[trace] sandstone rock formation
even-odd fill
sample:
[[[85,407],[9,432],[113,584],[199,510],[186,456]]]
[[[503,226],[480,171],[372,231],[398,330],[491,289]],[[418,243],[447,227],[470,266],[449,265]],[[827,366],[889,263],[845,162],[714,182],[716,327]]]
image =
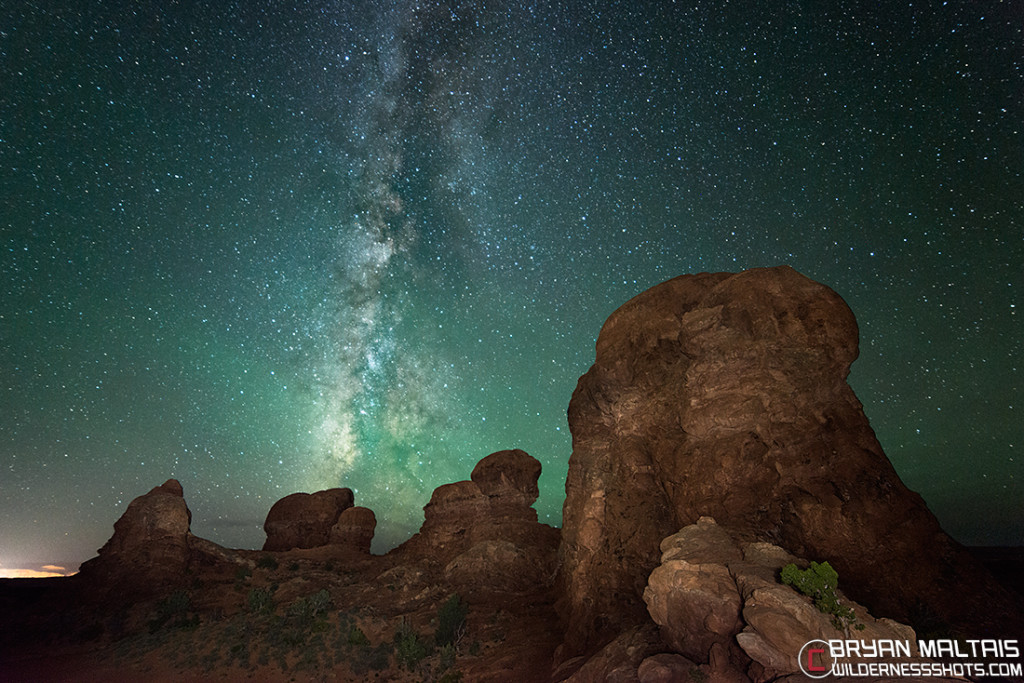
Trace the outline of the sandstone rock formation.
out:
[[[246,675],[275,680],[307,666],[311,676],[350,681],[445,677],[452,648],[428,648],[441,631],[442,608],[461,610],[464,621],[451,634],[470,631],[473,645],[455,648],[457,672],[472,681],[571,680],[573,683],[716,681],[726,683],[803,680],[794,658],[808,639],[839,637],[834,625],[806,598],[778,581],[779,567],[791,562],[828,560],[838,570],[843,591],[877,616],[913,616],[914,602],[940,619],[947,636],[1021,638],[1024,604],[994,583],[941,531],[919,497],[902,486],[844,378],[857,353],[857,330],[850,309],[830,290],[786,268],[677,277],[628,302],[607,320],[597,343],[597,362],[580,380],[568,411],[573,437],[562,532],[540,523],[531,504],[537,499],[541,464],[521,450],[499,451],[481,459],[468,480],[439,486],[424,509],[424,521],[416,536],[384,556],[369,553],[377,519],[372,511],[356,507],[348,488],[290,495],[268,511],[264,551],[228,550],[190,533],[190,515],[179,482],[172,480],[133,500],[109,540],[79,576],[1,596],[0,669],[13,680],[61,680],[68,676],[50,665],[55,646],[79,672],[82,661],[93,667],[82,678],[161,680],[152,667],[163,658],[169,680],[210,675],[198,662],[249,667]],[[849,600],[864,628],[853,637],[898,641],[915,639],[908,626],[876,617]],[[138,642],[142,648],[125,659],[120,642]]]
[[[787,267],[676,277],[643,293],[616,310],[599,333],[595,365],[580,379],[568,409],[573,445],[566,488],[560,556],[561,608],[567,631],[562,658],[592,651],[648,617],[641,598],[651,571],[658,565],[660,540],[706,514],[743,541],[766,541],[807,559],[827,560],[837,569],[850,595],[880,614],[903,619],[913,616],[915,604],[925,603],[949,623],[970,626],[976,634],[992,633],[1018,620],[1007,607],[983,614],[974,605],[991,603],[990,591],[1005,605],[1014,604],[940,528],[920,497],[905,487],[886,458],[846,378],[857,352],[858,332],[852,312],[836,293]],[[715,629],[729,629],[737,604],[715,605],[721,596],[708,597]]]
[[[114,524],[114,534],[100,550],[98,557],[82,565],[80,573],[105,585],[120,585],[122,589],[151,586],[156,589],[179,580],[188,564],[190,555],[189,549],[191,514],[184,500],[182,487],[177,480],[172,479],[134,499],[123,514]]]
[[[312,548],[329,544],[332,529],[338,521],[342,513],[353,506],[354,500],[353,492],[346,488],[334,488],[313,493],[294,493],[279,500],[273,505],[268,513],[264,526],[267,538],[262,550],[273,551],[283,551],[295,548]]]
[[[717,677],[740,673],[759,683],[800,672],[797,657],[803,645],[812,640],[855,638],[867,641],[887,640],[914,643],[917,637],[910,627],[888,619],[874,619],[862,606],[846,598],[839,589],[840,604],[853,610],[850,627],[857,626],[856,635],[837,629],[830,617],[817,609],[808,598],[778,581],[779,570],[788,563],[807,564],[783,549],[765,542],[743,542],[732,538],[710,518],[704,517],[661,542],[662,563],[652,572],[643,596],[650,614],[673,651],[695,662],[709,662],[714,647],[732,656],[710,672]]]
[[[376,526],[376,518],[372,510],[364,507],[350,507],[342,512],[329,534],[329,544],[343,546],[362,553],[369,554]]]
[[[493,589],[520,591],[532,587],[550,586],[554,575],[555,550],[559,539],[559,531],[538,522],[536,511],[531,507],[540,492],[537,483],[541,469],[540,462],[520,449],[495,452],[481,460],[474,469],[469,480],[444,485],[437,488],[424,509],[425,518],[419,533],[397,549],[396,556],[425,556],[445,567],[453,579],[459,577],[464,585],[471,586],[476,582]]]

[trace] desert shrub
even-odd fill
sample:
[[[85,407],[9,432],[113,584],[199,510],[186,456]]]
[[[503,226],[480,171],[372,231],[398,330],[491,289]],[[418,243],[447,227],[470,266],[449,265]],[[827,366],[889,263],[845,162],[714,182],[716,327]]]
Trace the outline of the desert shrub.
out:
[[[462,673],[454,668],[446,671],[437,679],[437,683],[460,683],[462,680]]]
[[[438,672],[444,672],[450,669],[454,666],[456,657],[456,649],[454,644],[450,643],[440,647],[439,656]]]
[[[310,613],[314,618],[319,617],[332,607],[333,602],[329,592],[325,588],[308,597]]]
[[[157,605],[155,614],[149,623],[150,633],[154,633],[158,630],[165,627],[174,628],[193,628],[199,624],[198,615],[189,616],[191,609],[191,596],[186,590],[177,590],[166,597]]]
[[[245,642],[236,642],[230,646],[227,659],[229,665],[236,662],[241,666],[246,667],[249,665],[250,657],[249,645]]]
[[[430,654],[429,648],[408,623],[403,620],[396,632],[394,639],[395,655],[397,662],[411,671],[426,657]]]
[[[256,566],[262,568],[273,570],[277,569],[279,565],[277,559],[271,555],[264,555],[257,561]]]
[[[274,608],[271,591],[265,588],[254,588],[249,591],[247,602],[249,612],[253,614],[260,615],[270,614]]]
[[[252,575],[252,570],[248,566],[242,565],[236,568],[235,577],[236,582],[243,582]]]
[[[353,624],[350,627],[347,634],[347,643],[348,645],[357,647],[369,645],[369,640],[363,631],[357,626]]]
[[[439,647],[447,645],[457,645],[465,634],[466,628],[466,617],[468,613],[468,605],[462,601],[458,594],[453,594],[441,607],[438,612],[438,626],[435,635],[435,644]]]
[[[289,624],[297,630],[304,631],[310,627],[314,619],[312,608],[309,599],[304,597],[296,600],[289,606],[286,613]]]
[[[856,624],[855,615],[853,609],[842,605],[835,591],[838,585],[838,574],[827,561],[820,563],[811,561],[809,569],[801,570],[791,563],[782,568],[780,577],[783,584],[791,586],[811,598],[819,611],[830,616],[832,625],[836,628],[848,632],[852,625],[859,629],[864,629],[863,624]]]
[[[359,676],[364,676],[371,671],[380,671],[386,669],[390,666],[391,653],[392,649],[389,643],[381,643],[374,648],[368,645],[357,647],[350,662],[350,667],[353,673]]]

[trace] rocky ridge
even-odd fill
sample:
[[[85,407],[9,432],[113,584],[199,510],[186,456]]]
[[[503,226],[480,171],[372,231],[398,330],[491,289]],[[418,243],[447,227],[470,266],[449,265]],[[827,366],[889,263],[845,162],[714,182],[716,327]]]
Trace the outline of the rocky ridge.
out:
[[[882,451],[845,377],[857,353],[857,323],[839,295],[787,268],[677,277],[634,298],[611,316],[598,337],[596,363],[580,380],[568,410],[573,439],[562,530],[539,523],[534,509],[541,464],[522,450],[499,451],[481,459],[467,480],[441,486],[431,495],[419,533],[384,556],[369,554],[377,517],[346,489],[291,494],[268,511],[263,551],[230,550],[193,535],[181,485],[173,479],[134,500],[114,526],[114,535],[76,577],[51,584],[27,603],[0,590],[0,607],[12,622],[0,638],[0,667],[14,679],[108,680],[129,671],[159,682],[216,673],[223,679],[420,680],[718,681],[755,682],[802,680],[796,658],[803,642],[846,635],[806,597],[779,582],[781,566],[827,560],[839,570],[846,604],[863,630],[855,637],[913,641],[922,608],[948,634],[1023,638],[1021,597],[1003,589],[943,533],[921,499],[903,486]]]

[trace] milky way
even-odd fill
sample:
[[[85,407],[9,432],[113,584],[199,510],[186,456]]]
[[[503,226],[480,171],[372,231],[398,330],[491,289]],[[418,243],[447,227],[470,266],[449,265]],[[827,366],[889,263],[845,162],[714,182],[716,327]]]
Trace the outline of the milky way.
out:
[[[0,284],[0,492],[2,568],[77,563],[94,553],[130,500],[172,476],[182,481],[197,534],[231,546],[256,547],[269,505],[290,492],[348,485],[379,518],[378,551],[414,532],[433,487],[467,477],[476,461],[496,449],[521,447],[542,461],[540,518],[558,524],[571,445],[564,414],[576,380],[590,365],[599,327],[614,309],[641,291],[677,274],[787,264],[839,291],[857,314],[863,339],[850,379],[895,468],[955,536],[969,543],[1024,543],[1019,298],[1024,279],[1024,149],[1021,120],[1024,38],[1014,4],[783,3],[767,8],[718,3],[366,2],[168,4],[160,6],[7,3],[0,17]]]

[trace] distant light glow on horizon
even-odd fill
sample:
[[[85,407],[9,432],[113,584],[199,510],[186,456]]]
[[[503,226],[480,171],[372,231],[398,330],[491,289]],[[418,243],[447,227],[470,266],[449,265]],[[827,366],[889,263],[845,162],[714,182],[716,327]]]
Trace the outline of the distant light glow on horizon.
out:
[[[38,569],[16,568],[10,568],[0,565],[0,578],[47,578],[71,576],[77,573],[77,571],[71,571],[64,567],[53,565],[43,565]]]

